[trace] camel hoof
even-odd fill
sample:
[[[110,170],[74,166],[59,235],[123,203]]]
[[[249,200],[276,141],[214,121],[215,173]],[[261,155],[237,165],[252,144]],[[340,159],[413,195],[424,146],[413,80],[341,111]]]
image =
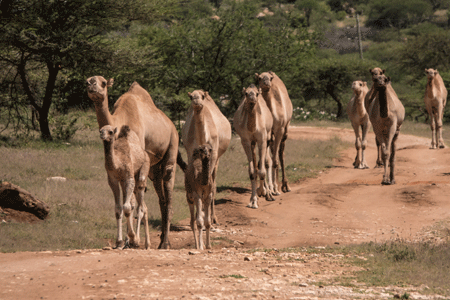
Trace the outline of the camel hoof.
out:
[[[440,150],[441,149],[445,148],[445,145],[441,144],[442,145],[439,145]]]
[[[292,191],[291,190],[287,184],[285,184],[284,186],[283,184],[282,191],[285,193]]]
[[[158,249],[170,249],[170,245],[169,241],[168,243],[161,242],[159,246],[158,245]]]
[[[125,242],[122,240],[118,241],[116,241],[116,246],[112,248],[115,249],[123,249],[124,245],[125,247]]]
[[[268,192],[265,198],[266,198],[266,201],[275,201],[275,198],[269,193]]]
[[[250,203],[246,206],[250,208],[257,209],[258,207],[259,206],[255,203]]]

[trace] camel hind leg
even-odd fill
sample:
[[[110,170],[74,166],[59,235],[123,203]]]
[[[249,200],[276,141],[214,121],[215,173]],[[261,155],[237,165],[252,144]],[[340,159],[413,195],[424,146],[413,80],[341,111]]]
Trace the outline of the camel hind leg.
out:
[[[432,134],[431,148],[429,149],[436,149],[437,147],[437,140],[436,129],[437,123],[435,109],[433,106],[432,108],[428,110],[430,118],[430,126]]]
[[[395,181],[395,177],[394,173],[395,169],[395,163],[396,147],[396,143],[398,136],[399,132],[396,132],[392,141],[391,146],[391,153],[389,162],[390,166],[390,183],[391,185],[396,183]]]
[[[368,169],[369,167],[365,159],[365,152],[367,145],[367,134],[369,130],[369,124],[368,122],[362,125],[361,124],[362,130],[361,149],[361,169]]]
[[[135,178],[136,182],[135,192],[135,196],[138,203],[137,211],[138,221],[137,219],[136,238],[136,243],[139,244],[140,236],[140,226],[142,219],[144,223],[145,237],[145,249],[149,249],[150,245],[150,240],[148,218],[148,210],[144,200],[144,195],[146,186],[147,178],[149,172],[150,166],[150,161],[146,159],[146,161],[139,172]]]
[[[284,157],[285,145],[288,135],[288,128],[289,124],[288,124],[285,129],[280,143],[279,152],[279,156],[280,164],[282,175],[282,186],[281,188],[284,193],[290,192],[291,190],[289,186],[287,177],[285,173],[285,161]]]
[[[444,109],[443,104],[439,104],[437,111],[436,120],[436,136],[437,146],[440,148],[445,148],[445,145],[442,136],[442,130],[443,122],[442,124],[443,113]]]

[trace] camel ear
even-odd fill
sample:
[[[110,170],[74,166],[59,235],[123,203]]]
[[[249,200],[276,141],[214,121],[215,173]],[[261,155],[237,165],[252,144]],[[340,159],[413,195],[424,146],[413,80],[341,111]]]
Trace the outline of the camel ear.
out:
[[[387,70],[383,69],[382,72],[382,74],[385,74],[385,71]]]
[[[372,69],[369,69],[369,72],[372,73]]]
[[[112,87],[114,82],[114,80],[115,79],[111,78],[107,81],[107,87]]]
[[[258,82],[259,78],[259,74],[257,73],[255,73],[255,78]]]
[[[193,152],[193,158],[198,158],[200,153],[199,154],[199,149],[197,148],[195,148]]]
[[[391,82],[391,77],[389,77],[391,76],[387,77],[387,83]]]
[[[204,94],[203,99],[207,98],[209,95],[208,91],[205,91]]]
[[[438,70],[436,68],[435,75],[439,74]]]
[[[192,93],[188,92],[188,96],[189,96],[191,100],[192,98]]]
[[[242,95],[245,95],[246,88],[243,88],[242,93]]]
[[[114,134],[116,134],[118,129],[117,128],[116,126],[114,129]]]

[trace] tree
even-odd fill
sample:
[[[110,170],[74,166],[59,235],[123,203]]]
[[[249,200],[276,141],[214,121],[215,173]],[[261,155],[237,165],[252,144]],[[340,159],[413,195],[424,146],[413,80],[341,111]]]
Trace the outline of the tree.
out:
[[[165,86],[168,98],[181,93],[185,93],[191,89],[203,89],[209,91],[215,100],[224,97],[231,101],[231,110],[224,112],[229,115],[236,109],[240,101],[242,88],[247,84],[254,82],[254,73],[272,70],[283,78],[283,74],[288,74],[296,72],[300,61],[309,55],[314,46],[310,41],[314,39],[314,35],[307,32],[306,28],[300,28],[295,31],[287,25],[290,21],[287,15],[277,26],[270,27],[265,25],[264,21],[257,18],[258,8],[258,1],[225,1],[216,12],[218,18],[199,18],[173,24],[169,27],[152,27],[141,33],[141,45],[150,45],[161,59],[164,67],[157,71],[156,79],[148,85],[154,88],[158,86]]]
[[[365,25],[379,28],[394,27],[398,29],[405,28],[410,25],[422,22],[432,14],[432,7],[430,3],[424,0],[411,0],[407,1],[401,0],[376,0],[371,2],[369,16]]]
[[[0,7],[1,11],[0,22],[0,62],[10,70],[7,84],[10,90],[22,92],[26,95],[27,102],[38,112],[40,132],[43,139],[48,141],[52,139],[48,121],[50,108],[53,101],[55,87],[61,71],[70,72],[76,70],[102,68],[103,70],[114,65],[116,59],[125,59],[126,55],[121,56],[115,52],[112,41],[105,38],[106,33],[117,30],[124,31],[130,23],[136,20],[148,20],[165,12],[164,5],[157,1],[135,0],[101,0],[91,1],[75,0],[71,1],[53,0],[24,0],[20,1],[2,1]]]

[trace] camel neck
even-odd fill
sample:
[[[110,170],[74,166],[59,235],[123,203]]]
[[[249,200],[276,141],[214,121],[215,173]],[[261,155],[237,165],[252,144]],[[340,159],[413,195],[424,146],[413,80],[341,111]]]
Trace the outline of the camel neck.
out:
[[[257,105],[255,105],[252,107],[247,103],[246,107],[247,117],[247,130],[252,133],[256,131],[256,110]]]
[[[105,141],[103,141],[104,147],[105,161],[105,165],[106,169],[111,170],[116,169],[117,163],[116,164],[116,159],[114,151],[114,141],[109,141],[111,142]]]
[[[196,138],[198,145],[201,145],[206,144],[206,137],[208,133],[208,130],[205,118],[205,108],[200,109],[202,110],[194,110],[194,118],[195,122],[194,123],[194,127]]]
[[[388,117],[388,105],[386,88],[379,88],[378,91],[379,102],[380,108],[380,115],[383,119],[384,118]]]
[[[202,159],[202,167],[201,180],[201,184],[204,186],[208,184],[209,180],[210,165],[210,161],[209,157],[204,157],[206,158]]]
[[[107,96],[106,96],[104,101],[99,105],[95,105],[95,107],[99,128],[101,128],[106,125],[114,125],[114,122],[113,117],[109,111],[108,105]]]
[[[366,111],[364,101],[364,97],[360,97],[362,96],[362,92],[358,92],[360,93],[356,93],[356,100],[357,98],[355,105],[356,103],[356,108],[359,115],[361,116],[365,115]]]

